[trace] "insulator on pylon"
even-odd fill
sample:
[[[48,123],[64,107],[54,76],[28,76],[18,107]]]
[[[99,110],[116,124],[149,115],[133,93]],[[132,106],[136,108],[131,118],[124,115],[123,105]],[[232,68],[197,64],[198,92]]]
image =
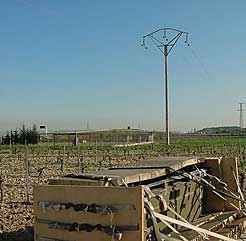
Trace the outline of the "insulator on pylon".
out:
[[[185,42],[189,47],[189,43],[188,34],[186,34],[185,41]]]
[[[141,45],[143,47],[145,47],[145,39],[143,37],[143,41]]]
[[[167,34],[166,35],[166,30],[164,30],[163,38],[167,41],[168,41]]]

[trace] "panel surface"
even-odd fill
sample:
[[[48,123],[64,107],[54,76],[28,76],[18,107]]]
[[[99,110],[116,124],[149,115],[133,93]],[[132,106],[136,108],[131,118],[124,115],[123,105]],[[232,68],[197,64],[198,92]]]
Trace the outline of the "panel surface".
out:
[[[225,182],[228,186],[227,188],[231,191],[235,193],[237,193],[237,184],[233,175],[233,171],[235,174],[235,176],[238,181],[238,174],[237,159],[235,158],[210,158],[205,160],[205,166],[208,171],[208,173],[218,177],[221,181]],[[240,206],[240,202],[234,199],[232,199],[228,197],[226,197],[226,201],[221,198],[217,195],[212,192],[212,190],[206,190],[205,195],[204,201],[204,205],[203,205],[205,213],[217,212],[224,211],[231,211],[236,210],[234,205],[239,208]],[[221,185],[216,185],[216,183],[212,183],[220,190],[223,191],[223,190]],[[232,203],[234,206],[233,207],[230,203]]]
[[[131,188],[119,187],[93,187],[52,185],[34,186],[34,210],[37,221],[35,225],[35,237],[37,241],[40,241],[40,237],[48,238],[69,241],[107,241],[112,239],[111,235],[101,231],[94,230],[90,232],[82,231],[70,231],[58,229],[51,229],[45,221],[54,221],[62,223],[70,224],[74,223],[95,225],[99,224],[107,227],[114,226],[127,226],[136,227],[134,231],[122,231],[122,241],[143,241],[143,192],[142,187]],[[61,210],[47,209],[42,208],[39,204],[40,201],[59,203],[87,204],[88,205],[94,204],[101,205],[117,205],[121,204],[125,208],[116,211],[112,214],[108,213],[94,213],[82,211],[76,211],[72,208]]]
[[[125,167],[113,168],[105,170],[98,171],[94,173],[89,173],[73,174],[72,178],[70,177],[66,177],[55,179],[50,180],[50,184],[55,184],[59,185],[62,184],[72,185],[76,182],[80,185],[104,185],[105,177],[109,177],[111,180],[111,182],[107,184],[109,185],[113,184],[117,186],[120,185],[124,185],[124,183],[131,183],[144,181],[152,179],[157,177],[164,176],[169,172],[169,168],[176,170],[195,164],[202,162],[198,158],[188,157],[159,157],[161,158],[148,159],[140,161],[135,164],[131,166]],[[77,179],[74,182],[70,179]],[[95,184],[99,182],[101,184]]]

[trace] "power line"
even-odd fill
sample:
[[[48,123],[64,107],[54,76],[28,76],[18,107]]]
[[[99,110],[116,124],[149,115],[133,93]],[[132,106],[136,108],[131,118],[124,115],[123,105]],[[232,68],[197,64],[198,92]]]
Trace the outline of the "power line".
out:
[[[202,58],[195,49],[191,46],[190,47],[191,53],[194,59],[196,59],[198,64],[199,64],[204,73],[209,80],[210,78],[210,74],[207,69],[207,68],[204,63],[202,59]]]

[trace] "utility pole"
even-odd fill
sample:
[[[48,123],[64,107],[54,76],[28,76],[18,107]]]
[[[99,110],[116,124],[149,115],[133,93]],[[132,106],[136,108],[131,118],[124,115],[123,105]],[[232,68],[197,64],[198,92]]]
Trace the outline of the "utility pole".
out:
[[[242,132],[243,127],[244,129],[243,116],[243,111],[245,111],[243,108],[243,104],[246,104],[246,103],[242,102],[240,102],[239,105],[239,110],[238,110],[240,113],[239,124],[240,128],[240,132]]]
[[[189,47],[188,38],[188,32],[186,32],[171,28],[163,28],[152,32],[144,36],[143,37],[143,41],[141,46],[145,47],[145,49],[147,49],[146,44],[146,39],[150,39],[153,43],[160,51],[164,56],[164,70],[165,94],[165,115],[166,135],[166,145],[170,145],[169,126],[169,101],[168,70],[168,56],[171,51],[175,45],[182,35],[186,36],[185,37],[185,42]]]

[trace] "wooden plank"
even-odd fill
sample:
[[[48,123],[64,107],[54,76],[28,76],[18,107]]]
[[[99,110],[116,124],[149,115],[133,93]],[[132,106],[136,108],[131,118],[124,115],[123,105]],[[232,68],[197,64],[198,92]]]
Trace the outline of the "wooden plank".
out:
[[[224,201],[210,190],[204,190],[205,197],[204,202],[204,204],[203,208],[204,208],[206,213],[210,213],[215,212],[225,211],[224,206]],[[205,161],[205,168],[207,169],[208,173],[222,179],[222,169],[220,164],[222,159],[223,158],[207,158]]]
[[[108,183],[105,185],[106,184],[102,181],[89,180],[85,179],[73,178],[69,178],[70,177],[66,178],[53,178],[49,179],[49,185],[74,185],[91,186],[112,186],[112,184]]]
[[[232,222],[237,215],[237,212],[233,211],[235,212],[216,213],[209,215],[207,215],[203,217],[198,219],[194,222],[192,222],[192,225],[203,228],[203,229],[208,230],[215,232],[222,228],[226,225],[231,225],[227,223],[229,223]],[[199,236],[201,238],[199,234],[188,228],[184,228],[184,227],[179,230],[180,234],[189,240],[199,240]],[[178,235],[176,234],[171,234],[171,236],[178,238]]]
[[[235,193],[237,193],[237,184],[234,178],[233,173],[234,172],[236,176],[236,178],[238,178],[238,174],[237,159],[235,158],[207,158],[209,159],[205,159],[205,167],[209,173],[215,176],[216,176],[222,181],[228,184],[228,188]],[[222,199],[215,194],[210,190],[206,190],[204,197],[205,195],[204,203],[205,211],[209,213],[211,212],[228,211],[234,211],[235,209],[236,208],[229,204],[229,202],[230,202],[237,207],[240,208],[240,202],[234,199],[233,199],[226,197],[226,201]],[[223,190],[220,185],[216,185],[219,189]]]
[[[39,241],[40,237],[46,237],[52,239],[58,240],[75,241],[109,241],[113,240],[111,236],[102,232],[98,231],[86,232],[71,232],[60,230],[56,230],[50,229],[46,226],[48,225],[40,224],[35,224],[34,228],[35,228],[36,235],[35,233],[36,240],[34,241]],[[139,232],[126,231],[123,234],[121,241],[136,241],[140,240],[142,241],[144,240],[139,238]]]
[[[99,185],[103,185],[103,177],[110,177],[113,184],[117,186],[131,183],[144,181],[159,177],[164,176],[170,172],[169,169],[178,170],[187,166],[197,164],[203,161],[197,158],[185,157],[160,157],[162,158],[148,159],[144,160],[137,163],[131,166],[125,167],[113,168],[105,170],[98,171],[95,173],[88,173],[74,174],[73,178],[77,179],[76,181],[80,179],[81,181],[81,185],[93,185],[96,183],[90,184],[88,182],[95,182],[94,178],[102,179],[97,181]],[[51,184],[67,184],[71,183],[71,177],[66,177],[58,179],[52,179]]]
[[[134,226],[139,225],[139,231],[124,231],[123,234],[122,241],[143,241],[144,234],[143,191],[142,187],[127,188],[121,187],[99,187],[79,186],[43,185],[34,187],[34,212],[37,219],[63,222],[64,223],[87,223],[93,225],[100,224],[104,226],[109,226],[112,224],[113,226],[134,225]],[[90,205],[91,204],[105,205],[128,204],[131,208],[129,210],[119,211],[111,216],[110,214],[96,214],[82,211],[76,212],[72,209],[55,211],[57,210],[43,210],[38,204],[39,201],[49,201],[61,203],[69,203],[78,204],[82,203]],[[83,231],[75,232],[71,232],[60,230],[49,229],[48,224],[40,223],[35,223],[35,235],[37,235],[36,240],[41,236],[66,240],[86,241],[90,240],[97,241],[108,241],[110,237],[109,235],[99,231],[87,232]]]
[[[105,226],[110,225],[110,215],[101,214],[97,214],[86,212],[76,212],[71,209],[67,210],[63,210],[57,211],[55,210],[43,211],[41,207],[36,206],[35,209],[35,215],[40,219],[56,220],[63,221],[69,223],[88,223],[94,225],[100,223],[100,224]],[[137,215],[136,211],[130,210],[132,211],[126,210],[125,211],[113,214],[113,224],[118,226],[123,225],[138,225],[140,221],[136,219],[136,215]]]
[[[217,232],[212,232],[206,229],[201,228],[185,222],[177,220],[155,212],[155,216],[160,219],[160,220],[165,222],[166,221],[170,223],[176,224],[187,228],[195,231],[200,232],[206,235],[217,238],[220,240],[230,241],[234,241],[236,240],[226,237],[225,237],[221,235],[216,233]]]
[[[222,181],[223,181],[228,184],[228,189],[234,191],[232,192],[236,193],[238,192],[237,188],[237,184],[234,178],[233,173],[234,172],[236,176],[236,177],[238,181],[238,171],[237,158],[231,158],[225,157],[221,159],[222,171]],[[224,202],[224,208],[226,211],[235,210],[228,202]],[[228,198],[228,201],[235,205],[236,207],[240,208],[240,202],[234,199]]]
[[[196,158],[192,157],[187,157],[178,156],[174,157],[163,157],[150,159],[146,159],[138,162],[131,166],[142,167],[170,167],[176,170],[177,170],[186,166],[187,166],[199,163],[201,162],[201,159]]]

